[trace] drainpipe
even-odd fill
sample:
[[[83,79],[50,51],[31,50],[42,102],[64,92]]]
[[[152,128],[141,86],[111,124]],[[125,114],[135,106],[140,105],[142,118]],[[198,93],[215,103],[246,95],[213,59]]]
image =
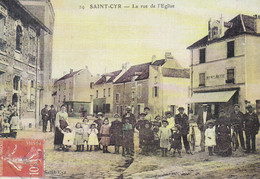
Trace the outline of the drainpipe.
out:
[[[38,46],[39,40],[39,36],[37,36],[37,43],[36,58],[37,56],[36,61],[36,77],[35,92],[35,129],[37,126],[37,102],[38,102],[37,98],[38,94],[37,96],[38,81],[38,62],[39,56],[38,58],[39,44]]]

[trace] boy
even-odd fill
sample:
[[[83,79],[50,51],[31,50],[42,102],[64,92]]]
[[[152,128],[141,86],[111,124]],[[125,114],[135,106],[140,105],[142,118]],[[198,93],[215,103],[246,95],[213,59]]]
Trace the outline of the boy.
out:
[[[125,120],[125,124],[123,124],[122,133],[123,131],[123,150],[122,155],[125,156],[125,151],[127,155],[130,154],[130,146],[132,145],[133,137],[133,129],[132,124],[129,123],[129,119],[127,117]],[[131,154],[132,156],[132,153]]]
[[[173,155],[171,156],[175,157],[176,150],[178,153],[180,158],[182,157],[181,154],[182,147],[181,138],[182,134],[181,133],[181,129],[182,127],[178,124],[177,123],[173,129],[172,137],[172,141]]]

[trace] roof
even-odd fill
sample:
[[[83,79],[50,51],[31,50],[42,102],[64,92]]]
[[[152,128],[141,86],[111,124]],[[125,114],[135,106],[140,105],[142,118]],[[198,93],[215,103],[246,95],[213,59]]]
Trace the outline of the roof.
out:
[[[220,38],[212,40],[208,40],[208,35],[199,40],[191,45],[192,46],[187,47],[187,49],[191,49],[203,46],[219,41],[236,36],[241,34],[245,34],[260,35],[260,34],[256,33],[256,31],[254,25],[254,19],[256,19],[252,16],[251,16],[240,14],[241,15],[237,15],[236,17],[229,21],[233,23],[232,27],[225,31],[224,36]]]
[[[1,0],[1,2],[5,2],[4,3],[8,8],[9,9],[16,9],[15,13],[20,13],[21,16],[27,16],[26,21],[30,22],[29,23],[38,25],[41,28],[50,34],[52,34],[52,33],[48,27],[47,27],[36,17],[28,10],[17,0]]]
[[[152,63],[152,65],[161,66],[165,64],[166,60],[164,59],[160,59],[162,60],[156,60],[156,61]]]
[[[67,79],[72,77],[76,74],[82,70],[80,70],[70,73],[67,74],[55,81],[55,83],[59,81]]]
[[[131,66],[118,80],[114,83],[121,83],[130,82],[132,81],[132,77],[137,76],[136,81],[139,80],[148,79],[149,75],[149,65],[151,65],[151,62],[147,63],[141,64],[133,66]]]
[[[166,68],[162,68],[162,74],[164,77],[168,77],[183,78],[190,78],[190,70],[186,68],[182,69]]]
[[[99,78],[97,82],[95,84],[97,85],[106,83],[110,83],[114,81],[114,79],[123,71],[121,70],[117,70],[119,71],[115,71],[110,73],[103,74],[101,78]],[[107,75],[109,77],[110,77],[106,82],[106,79]]]

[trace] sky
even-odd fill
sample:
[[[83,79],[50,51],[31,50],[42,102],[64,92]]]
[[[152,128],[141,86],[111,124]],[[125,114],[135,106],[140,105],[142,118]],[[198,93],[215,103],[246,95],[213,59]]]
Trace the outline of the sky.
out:
[[[132,65],[150,62],[154,54],[159,59],[163,59],[165,52],[171,52],[174,57],[184,67],[188,67],[190,62],[190,52],[186,48],[193,43],[207,35],[208,25],[209,18],[218,19],[222,16],[225,21],[228,21],[239,14],[253,15],[259,14],[260,0],[178,0],[77,0],[52,0],[53,7],[55,12],[55,24],[53,42],[53,67],[52,78],[58,78],[64,75],[64,72],[68,73],[70,69],[77,70],[84,68],[87,66],[93,75],[117,70],[121,69],[123,63],[128,62]],[[120,9],[91,9],[90,5],[96,5],[97,4],[119,4],[123,7]],[[174,8],[165,9],[158,7],[158,4],[170,5],[174,5]],[[147,5],[149,8],[141,8],[141,5]],[[138,8],[132,8],[133,4],[138,5]],[[150,8],[153,3],[156,8]],[[130,8],[124,8],[124,6],[130,6]]]

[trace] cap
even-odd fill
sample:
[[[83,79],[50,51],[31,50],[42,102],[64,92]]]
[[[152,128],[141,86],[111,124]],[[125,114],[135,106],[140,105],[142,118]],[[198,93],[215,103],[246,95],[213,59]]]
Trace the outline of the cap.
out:
[[[162,120],[162,123],[166,122],[168,125],[168,121],[166,120]]]
[[[184,107],[179,107],[178,110],[181,111],[179,110],[184,110]]]
[[[139,116],[146,116],[146,114],[144,113],[140,113]]]
[[[120,116],[117,112],[115,115],[114,113],[114,118],[120,118]]]
[[[165,115],[172,114],[171,111],[167,111],[166,110]]]
[[[103,116],[103,113],[102,112],[98,112],[97,115],[98,117],[99,115]]]
[[[145,107],[144,110],[150,110],[150,108],[149,107]]]

